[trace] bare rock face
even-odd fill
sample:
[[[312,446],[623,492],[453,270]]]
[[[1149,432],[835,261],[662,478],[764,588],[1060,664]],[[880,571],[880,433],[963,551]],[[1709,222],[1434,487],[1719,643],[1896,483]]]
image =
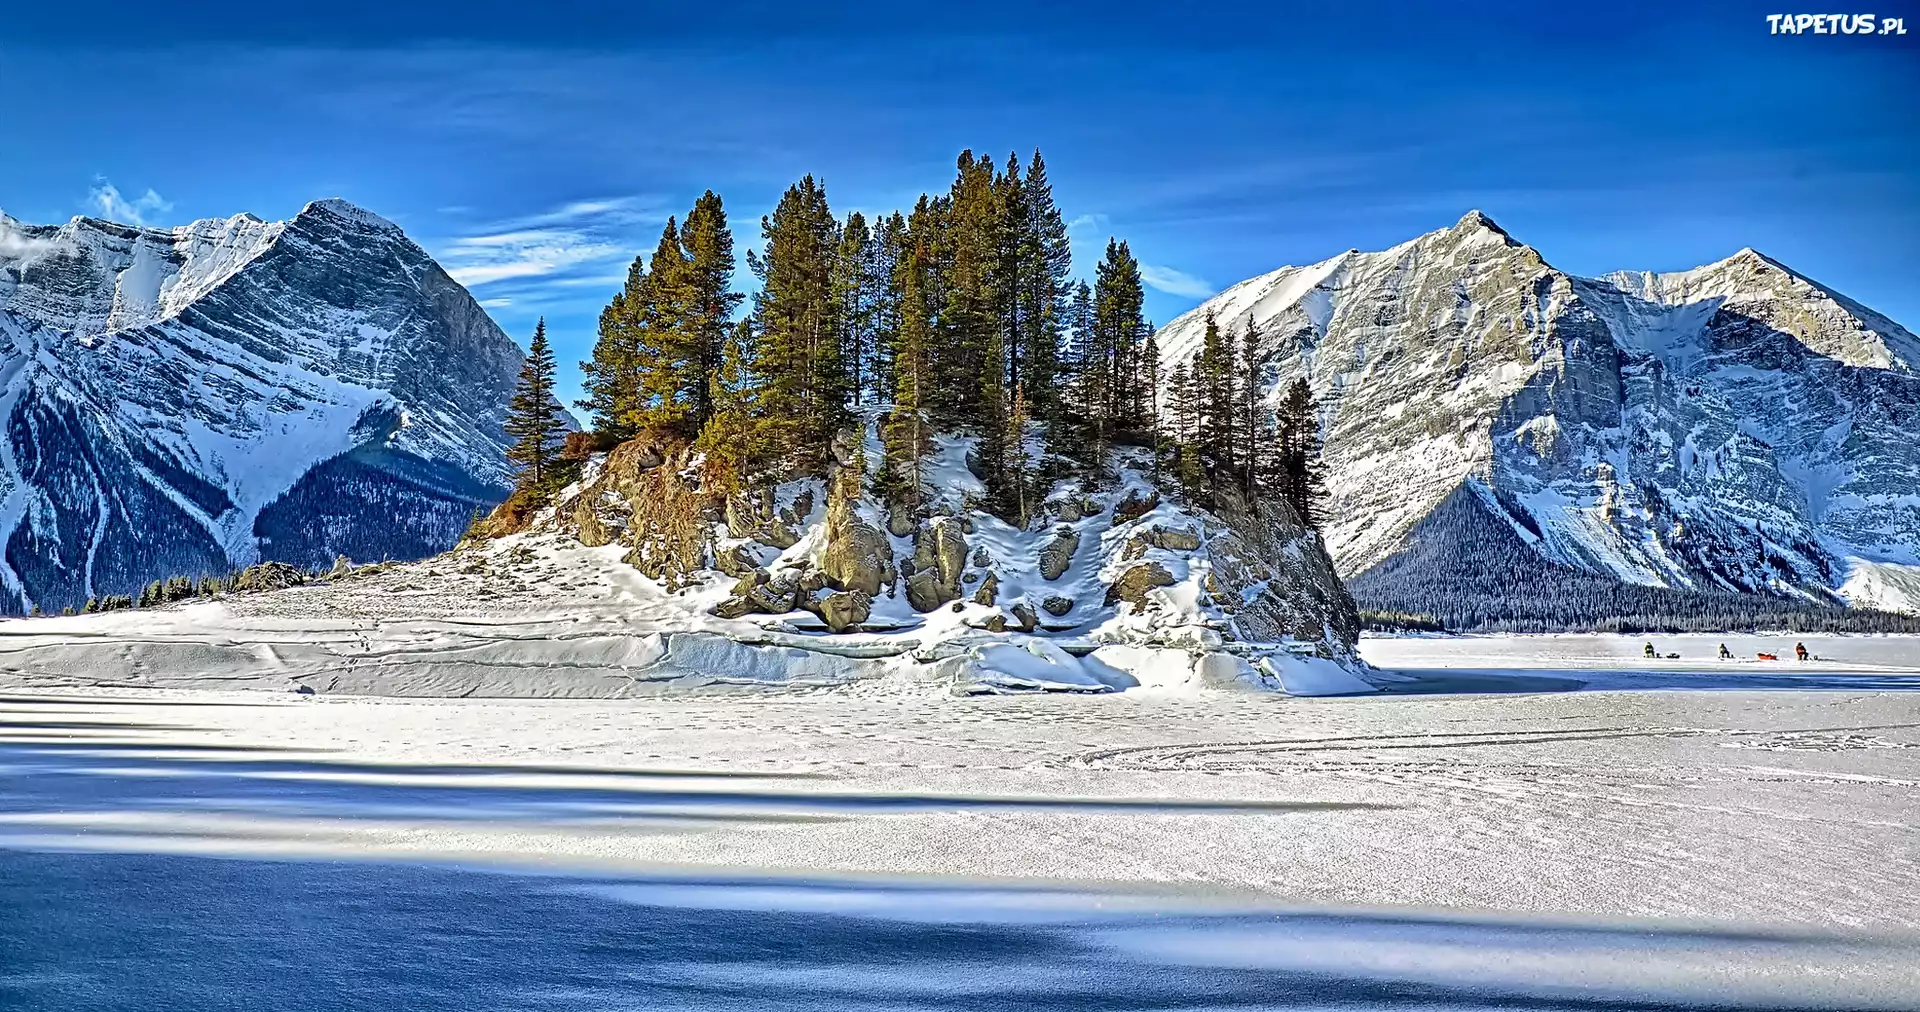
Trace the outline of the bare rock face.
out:
[[[576,501],[572,515],[578,540],[587,547],[601,547],[611,543],[614,539],[613,535],[602,522],[594,508],[590,497],[583,494]]]
[[[972,600],[976,603],[990,606],[995,604],[998,598],[999,580],[997,574],[988,573],[977,588],[972,596]]]
[[[958,600],[968,554],[962,519],[943,516],[937,517],[918,530],[913,558],[913,571],[907,582],[909,601],[918,611],[930,611],[943,603]]]
[[[276,561],[266,561],[243,569],[235,578],[233,586],[236,591],[256,591],[277,590],[300,585],[305,582],[305,575],[296,567]]]
[[[1071,530],[1063,530],[1041,551],[1039,561],[1040,572],[1044,579],[1051,581],[1059,579],[1070,567],[1072,559],[1080,544],[1080,534]]]
[[[1242,638],[1263,641],[1292,640],[1319,644],[1322,656],[1348,657],[1357,643],[1360,627],[1359,614],[1318,534],[1301,524],[1284,502],[1264,504],[1261,515],[1249,516],[1235,504],[1225,515],[1229,525],[1211,537],[1206,545],[1213,562],[1210,591],[1216,598],[1238,602],[1251,597],[1234,611],[1234,624]]]
[[[1131,604],[1137,608],[1145,605],[1147,592],[1154,588],[1172,585],[1176,581],[1165,567],[1156,562],[1142,562],[1131,566],[1123,572],[1108,589],[1106,603],[1111,605],[1123,602]]]
[[[1022,632],[1032,632],[1038,627],[1038,617],[1031,605],[1021,601],[1013,604],[1009,610],[1015,619],[1014,630]]]
[[[1160,499],[1158,491],[1150,490],[1143,495],[1131,490],[1114,508],[1114,525],[1130,522],[1150,512],[1158,506]]]
[[[1199,549],[1202,543],[1199,535],[1191,530],[1166,528],[1158,526],[1154,526],[1139,536],[1150,546],[1171,551],[1190,552]]]
[[[845,590],[832,592],[817,600],[813,609],[823,620],[831,632],[838,633],[852,630],[869,617],[872,597],[859,590]]]

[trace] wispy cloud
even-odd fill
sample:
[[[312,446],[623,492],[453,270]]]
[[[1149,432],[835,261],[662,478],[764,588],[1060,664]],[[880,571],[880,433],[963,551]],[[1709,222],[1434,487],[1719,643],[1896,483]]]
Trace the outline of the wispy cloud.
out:
[[[13,219],[0,212],[0,257],[25,259],[36,257],[56,249],[60,244],[55,241],[38,238],[30,235],[19,229]]]
[[[1166,294],[1190,298],[1205,298],[1215,293],[1215,289],[1204,280],[1170,267],[1142,264],[1139,269],[1142,281],[1149,287]]]
[[[653,214],[639,196],[588,199],[570,202],[546,211],[495,222],[485,229],[441,243],[436,253],[454,279],[471,287],[518,279],[544,278],[555,284],[568,283],[570,273],[577,267],[592,266],[595,277],[608,274],[609,262],[628,255],[637,245],[627,237],[635,226],[664,218]],[[496,307],[510,304],[502,298],[483,303]]]
[[[104,177],[99,177],[89,195],[89,203],[104,217],[114,221],[144,226],[150,223],[149,216],[169,212],[175,206],[150,188],[132,200],[126,199],[118,188]]]
[[[480,300],[478,304],[485,308],[504,308],[513,304],[513,299],[506,297],[499,297]]]
[[[1076,234],[1095,233],[1108,228],[1110,223],[1107,214],[1080,214],[1068,222],[1067,227],[1070,234]]]

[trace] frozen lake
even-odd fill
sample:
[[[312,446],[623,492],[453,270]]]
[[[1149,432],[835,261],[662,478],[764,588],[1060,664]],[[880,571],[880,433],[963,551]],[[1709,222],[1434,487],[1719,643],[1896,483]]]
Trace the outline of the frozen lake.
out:
[[[23,678],[0,683],[0,1008],[97,1009],[306,1007],[467,1009],[796,1008],[1920,1008],[1920,675],[1907,639],[1806,638],[1815,662],[1693,662],[1694,638],[1655,639],[1683,661],[1642,662],[1638,640],[1611,636],[1367,640],[1369,658],[1392,669],[1389,695],[1304,699],[1238,692],[956,698],[918,687],[871,685],[613,700],[312,698],[256,690],[52,688]]]

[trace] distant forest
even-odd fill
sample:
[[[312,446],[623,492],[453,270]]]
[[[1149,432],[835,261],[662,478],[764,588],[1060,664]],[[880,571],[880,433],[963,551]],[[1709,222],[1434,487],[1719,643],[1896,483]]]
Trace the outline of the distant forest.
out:
[[[1580,631],[1658,633],[1781,630],[1800,632],[1920,632],[1920,617],[1818,604],[1768,595],[1722,591],[1699,592],[1628,584],[1545,560],[1501,519],[1492,516],[1472,490],[1462,487],[1416,527],[1408,549],[1348,581],[1367,628],[1378,631],[1539,632]]]

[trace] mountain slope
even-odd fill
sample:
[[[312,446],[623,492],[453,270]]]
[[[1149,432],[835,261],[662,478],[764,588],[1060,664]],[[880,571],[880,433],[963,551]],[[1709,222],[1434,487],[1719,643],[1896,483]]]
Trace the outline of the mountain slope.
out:
[[[218,573],[265,558],[316,566],[336,555],[414,557],[450,547],[474,509],[499,500],[508,479],[502,416],[522,355],[470,296],[395,225],[341,200],[311,203],[289,222],[270,223],[245,215],[158,231],[80,217],[58,227],[0,220],[0,410],[9,436],[0,447],[0,532],[6,537],[0,604],[11,611],[75,607],[90,597],[130,593],[157,577]]]
[[[1476,211],[1451,226],[1378,253],[1350,252],[1306,268],[1286,268],[1235,286],[1159,332],[1169,364],[1197,350],[1207,312],[1234,331],[1250,320],[1262,327],[1274,352],[1274,387],[1304,374],[1321,400],[1331,496],[1328,545],[1364,604],[1388,571],[1377,568],[1410,548],[1414,529],[1472,480],[1526,548],[1547,562],[1630,584],[1704,592],[1756,593],[1906,610],[1920,606],[1920,341],[1886,318],[1750,250],[1694,271],[1584,279],[1563,273]]]

